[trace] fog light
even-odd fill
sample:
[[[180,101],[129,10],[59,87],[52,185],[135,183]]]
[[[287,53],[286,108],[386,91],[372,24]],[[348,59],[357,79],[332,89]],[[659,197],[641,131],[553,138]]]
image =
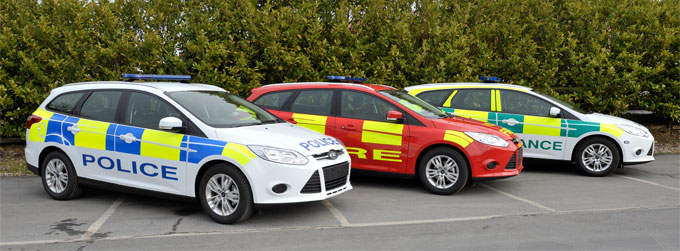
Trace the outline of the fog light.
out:
[[[635,154],[639,156],[640,155],[642,154],[642,149],[639,149],[635,151]]]
[[[497,167],[497,163],[495,161],[491,161],[493,162],[490,162],[487,164],[487,168],[491,170]]]
[[[277,194],[279,194],[283,193],[287,190],[287,186],[284,184],[278,184],[272,187],[272,191]]]

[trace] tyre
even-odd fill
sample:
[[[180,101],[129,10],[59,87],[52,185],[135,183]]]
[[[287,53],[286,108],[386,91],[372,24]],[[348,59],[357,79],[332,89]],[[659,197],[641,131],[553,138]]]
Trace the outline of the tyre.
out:
[[[77,197],[81,192],[79,185],[78,187],[77,175],[70,159],[65,154],[55,151],[48,154],[47,155],[44,160],[41,167],[41,177],[44,188],[50,197],[57,200],[68,200]]]
[[[422,184],[431,192],[435,194],[446,195],[453,194],[461,190],[467,182],[468,178],[468,167],[464,157],[458,152],[449,148],[441,147],[430,150],[424,155],[418,169],[419,178]]]
[[[575,160],[578,170],[585,175],[590,176],[602,177],[609,174],[618,167],[620,163],[621,155],[617,147],[612,141],[602,138],[589,138],[579,144],[575,151]]]
[[[214,221],[224,224],[232,224],[247,219],[251,214],[254,208],[252,195],[252,191],[246,177],[234,166],[226,164],[217,164],[205,172],[201,179],[198,193],[201,205],[204,210]]]

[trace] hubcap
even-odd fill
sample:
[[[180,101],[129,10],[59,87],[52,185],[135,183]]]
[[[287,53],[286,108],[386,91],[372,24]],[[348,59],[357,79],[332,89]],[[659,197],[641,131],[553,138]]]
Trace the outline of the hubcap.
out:
[[[589,170],[595,172],[600,172],[605,170],[609,168],[612,163],[613,159],[613,155],[611,150],[605,145],[595,143],[597,144],[592,144],[585,148],[585,149],[582,153],[582,162],[585,167]]]
[[[46,166],[45,179],[48,187],[52,192],[57,193],[62,193],[66,188],[68,181],[68,172],[66,167],[63,161],[56,158],[49,161]]]
[[[450,157],[446,155],[437,155],[430,159],[427,164],[425,170],[427,179],[431,185],[437,188],[442,189],[447,189],[453,186],[456,182],[458,178],[459,174],[458,166],[456,162]]]
[[[216,174],[210,178],[206,186],[205,192],[207,203],[213,212],[221,216],[227,216],[232,214],[238,207],[240,195],[238,187],[232,178],[224,174]]]

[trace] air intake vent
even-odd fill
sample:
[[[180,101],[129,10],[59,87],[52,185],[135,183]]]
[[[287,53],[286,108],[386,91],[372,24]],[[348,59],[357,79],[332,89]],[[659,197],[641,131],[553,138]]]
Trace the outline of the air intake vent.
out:
[[[315,171],[308,181],[302,189],[300,193],[320,193],[321,191],[321,186],[320,179],[318,171]]]

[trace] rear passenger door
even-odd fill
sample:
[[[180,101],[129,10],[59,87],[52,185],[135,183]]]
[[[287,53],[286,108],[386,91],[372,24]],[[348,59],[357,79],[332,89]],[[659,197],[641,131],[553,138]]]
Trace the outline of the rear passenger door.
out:
[[[443,105],[443,110],[453,113],[458,116],[465,117],[495,124],[496,120],[495,106],[496,102],[496,91],[491,89],[456,89],[450,94]]]

